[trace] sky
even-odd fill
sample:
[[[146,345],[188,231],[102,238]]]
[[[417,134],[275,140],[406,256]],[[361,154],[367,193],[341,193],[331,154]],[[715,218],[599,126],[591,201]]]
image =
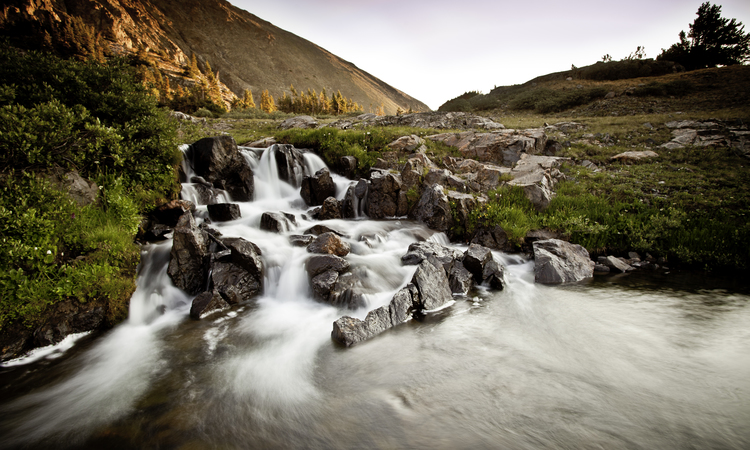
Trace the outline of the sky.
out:
[[[617,0],[518,0],[512,1],[460,0],[228,0],[234,5],[316,44],[435,109],[447,101],[469,91],[487,93],[495,87],[524,83],[538,76],[593,64],[609,53],[614,60],[624,59],[640,46],[645,47],[646,58],[655,58],[661,51],[679,40],[678,34],[695,20],[701,0]],[[736,19],[746,25],[745,32],[750,31],[750,0],[725,0],[714,4],[722,5],[722,17]]]

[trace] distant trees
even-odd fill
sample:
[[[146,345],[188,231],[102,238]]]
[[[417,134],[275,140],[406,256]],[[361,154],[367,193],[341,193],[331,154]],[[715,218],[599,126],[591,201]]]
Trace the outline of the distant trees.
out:
[[[261,95],[260,109],[268,114],[277,110],[274,100],[273,96],[269,92],[268,90],[264,90]]]
[[[715,5],[705,2],[698,8],[696,21],[689,25],[690,30],[687,34],[682,30],[679,35],[680,41],[674,44],[668,49],[663,49],[657,60],[663,60],[677,62],[689,70],[711,67],[741,64],[747,61],[750,57],[750,33],[745,33],[743,24],[735,19],[728,19],[721,17],[721,6]]]
[[[278,102],[278,109],[283,112],[287,113],[302,114],[328,114],[337,115],[352,112],[362,112],[363,108],[359,104],[344,96],[338,90],[334,95],[329,98],[324,88],[319,95],[314,89],[307,89],[307,92],[299,91],[291,84],[289,90],[291,94],[289,96],[285,91]]]

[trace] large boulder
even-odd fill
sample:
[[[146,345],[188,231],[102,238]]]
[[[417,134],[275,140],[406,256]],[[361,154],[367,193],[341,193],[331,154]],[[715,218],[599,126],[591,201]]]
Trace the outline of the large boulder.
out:
[[[547,140],[547,136],[542,129],[529,129],[525,130],[501,130],[488,133],[479,133],[472,131],[457,133],[449,133],[427,136],[427,139],[457,148],[465,158],[476,159],[480,161],[494,162],[507,166],[511,166],[519,160],[524,153],[533,154],[540,154],[544,152]]]
[[[496,250],[507,252],[513,251],[513,246],[508,239],[507,233],[505,231],[501,226],[498,225],[492,228],[480,228],[476,230],[471,240],[471,244],[477,244]]]
[[[408,136],[403,136],[388,144],[388,147],[392,150],[397,151],[412,152],[424,145],[425,141],[421,138],[416,135],[410,135]]]
[[[590,259],[588,251],[579,245],[556,239],[534,241],[533,246],[535,265],[535,282],[546,284],[556,284],[580,281],[593,277],[595,263]]]
[[[463,254],[458,250],[435,242],[427,241],[421,241],[410,244],[407,253],[400,258],[404,265],[418,265],[428,258],[433,257],[444,265],[448,265],[455,261],[463,258]]]
[[[306,267],[307,272],[310,278],[312,278],[327,271],[332,270],[338,273],[341,273],[349,270],[350,266],[349,262],[344,258],[331,254],[317,254],[312,256],[307,260]]]
[[[227,190],[234,201],[252,201],[254,191],[254,181],[252,169],[247,161],[240,152],[232,136],[219,136],[199,140],[192,145],[187,153],[191,165],[196,174],[215,186]]]
[[[391,173],[386,171],[372,171],[368,191],[366,210],[367,214],[371,219],[380,219],[389,217],[406,215],[408,207],[405,196],[405,192],[402,194],[402,183],[400,175]]]
[[[502,266],[495,261],[490,249],[476,244],[471,244],[464,254],[462,262],[464,267],[471,273],[476,283],[484,283],[488,284],[495,289],[504,289],[504,272]]]
[[[336,234],[332,232],[326,232],[321,234],[316,238],[312,242],[307,248],[307,251],[311,253],[322,254],[330,254],[343,257],[349,254],[351,248],[349,243],[345,242]]]
[[[303,152],[295,148],[291,145],[285,144],[275,144],[270,147],[269,151],[271,151],[276,163],[279,178],[296,187],[300,187],[303,177],[311,174],[307,172],[306,164]]]
[[[261,216],[260,229],[277,233],[283,233],[291,230],[295,224],[294,215],[278,212],[264,212]]]
[[[88,205],[96,202],[99,194],[99,188],[95,182],[87,180],[80,176],[78,172],[74,170],[65,173],[62,169],[58,169],[51,174],[49,178],[52,182],[68,193],[69,196],[80,206]]]
[[[419,201],[410,213],[410,218],[421,221],[434,230],[445,232],[449,230],[453,224],[453,219],[449,199],[441,185],[433,185],[425,188]]]
[[[175,227],[182,216],[188,212],[195,212],[196,208],[195,203],[185,200],[173,200],[156,207],[149,215],[158,223],[166,225],[170,227]]]
[[[221,242],[229,252],[216,253],[221,256],[214,259],[211,265],[210,277],[213,288],[221,294],[222,298],[230,304],[235,304],[256,296],[262,292],[264,275],[260,249],[254,244],[242,238],[221,238]]]
[[[421,263],[420,263],[412,279],[412,283],[417,287],[419,294],[419,307],[426,311],[438,309],[453,300],[450,285],[444,269],[442,263],[433,258],[429,258]]]
[[[318,206],[323,204],[327,197],[335,197],[336,193],[336,186],[327,168],[323,168],[311,176],[304,176],[301,182],[301,190],[300,194],[304,201],[310,206]]]
[[[219,222],[235,220],[241,218],[241,212],[238,204],[230,203],[220,203],[216,204],[210,204],[206,206],[211,220]]]
[[[326,198],[317,214],[316,219],[321,220],[341,219],[343,216],[342,209],[342,204],[333,196]],[[353,205],[349,212],[353,212]]]
[[[167,271],[175,286],[192,295],[202,292],[206,287],[206,281],[208,270],[208,259],[209,251],[207,234],[197,226],[192,213],[186,213],[181,216],[174,230],[173,243],[170,255],[170,260]]]

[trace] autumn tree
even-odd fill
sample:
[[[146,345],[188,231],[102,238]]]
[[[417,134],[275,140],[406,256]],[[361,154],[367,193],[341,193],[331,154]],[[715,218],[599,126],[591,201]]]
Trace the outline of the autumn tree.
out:
[[[689,70],[711,67],[741,64],[747,61],[750,57],[750,33],[745,33],[743,24],[735,19],[728,19],[721,17],[721,6],[715,5],[705,2],[699,7],[695,21],[689,25],[689,30],[687,34],[682,30],[679,35],[680,42],[673,44],[669,49],[663,50],[656,60],[665,60],[677,62]]]
[[[270,113],[276,111],[276,108],[273,97],[268,91],[269,90],[264,90],[261,95],[261,101],[260,108],[265,112]]]

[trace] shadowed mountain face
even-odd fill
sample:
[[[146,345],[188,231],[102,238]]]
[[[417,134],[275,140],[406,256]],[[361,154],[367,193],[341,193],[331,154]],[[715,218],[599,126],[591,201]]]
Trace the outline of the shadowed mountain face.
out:
[[[73,18],[79,18],[103,38],[115,52],[133,52],[142,46],[178,64],[187,64],[193,52],[201,63],[209,62],[224,84],[240,96],[244,89],[251,89],[255,95],[266,89],[277,98],[292,84],[299,90],[315,89],[318,93],[325,88],[329,95],[337,91],[359,103],[367,111],[383,105],[386,113],[395,113],[397,108],[429,111],[426,105],[314,44],[221,0],[9,0],[0,10],[0,26],[6,34],[38,40],[42,47],[46,32],[53,29],[62,30]]]

